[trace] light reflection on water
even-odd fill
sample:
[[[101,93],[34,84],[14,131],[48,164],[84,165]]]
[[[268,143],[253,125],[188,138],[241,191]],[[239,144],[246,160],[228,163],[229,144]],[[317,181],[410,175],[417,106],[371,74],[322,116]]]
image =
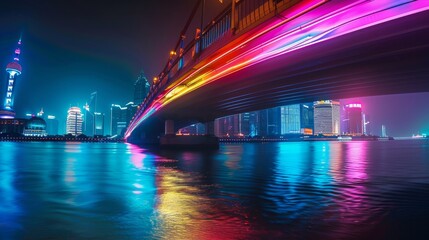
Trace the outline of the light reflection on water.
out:
[[[14,143],[0,142],[2,153],[0,161],[0,239],[19,239],[24,238],[55,239],[97,238],[110,239],[280,239],[405,238],[429,235],[424,224],[429,215],[429,145],[427,141],[392,141],[388,142],[302,142],[251,144],[222,144],[220,151],[184,151],[148,150],[132,144],[104,143]]]

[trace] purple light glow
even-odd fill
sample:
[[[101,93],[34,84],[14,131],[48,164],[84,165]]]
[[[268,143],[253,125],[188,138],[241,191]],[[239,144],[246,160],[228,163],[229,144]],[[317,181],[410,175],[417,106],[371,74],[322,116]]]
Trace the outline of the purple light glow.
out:
[[[363,105],[354,103],[352,104],[347,104],[346,107],[349,108],[362,108],[362,106]]]
[[[244,40],[230,49],[225,48],[218,50],[219,55],[192,72],[180,81],[169,87],[152,103],[150,107],[132,121],[124,138],[128,138],[134,129],[156,111],[184,94],[243,69],[299,49],[345,35],[353,32],[429,9],[429,1],[405,1],[381,0],[379,1],[364,1],[340,3],[335,3],[331,1],[308,1],[296,8],[282,14],[286,20],[270,19],[271,23],[257,28],[241,36]],[[199,80],[199,84],[185,88],[181,84],[195,80]],[[324,8],[325,4],[330,7]],[[331,9],[338,6],[336,10]]]

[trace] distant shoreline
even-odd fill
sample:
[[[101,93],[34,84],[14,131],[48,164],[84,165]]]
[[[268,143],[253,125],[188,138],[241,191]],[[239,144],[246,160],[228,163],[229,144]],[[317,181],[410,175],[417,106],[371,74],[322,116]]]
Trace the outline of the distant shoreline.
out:
[[[340,142],[359,141],[378,141],[401,140],[429,140],[428,137],[421,138],[405,137],[385,137],[371,136],[369,137],[340,138],[336,137],[319,137],[297,138],[219,138],[219,143],[254,143],[277,142],[298,142],[321,141],[336,141]],[[99,138],[81,138],[59,137],[0,137],[0,142],[77,142],[110,143],[120,143],[127,142],[123,139]]]
[[[295,138],[219,138],[220,143],[227,143],[232,142],[230,143],[249,142],[298,142],[321,141],[337,141],[341,142],[352,141],[375,141],[396,140],[392,137],[388,137],[384,138],[376,136],[370,136],[366,137],[361,137],[347,138],[341,137],[343,138],[333,137],[317,137]]]
[[[60,137],[0,137],[0,141],[3,142],[124,142],[124,139],[99,138],[80,138]]]

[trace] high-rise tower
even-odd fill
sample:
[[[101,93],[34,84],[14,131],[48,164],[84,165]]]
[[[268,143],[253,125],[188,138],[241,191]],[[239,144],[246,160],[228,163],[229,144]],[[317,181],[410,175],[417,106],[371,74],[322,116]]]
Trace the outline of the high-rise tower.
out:
[[[340,102],[332,100],[323,100],[314,102],[314,134],[316,135],[321,134],[329,136],[340,135]]]
[[[82,110],[78,107],[70,107],[68,111],[66,126],[66,130],[67,134],[72,134],[73,136],[77,136],[81,134],[82,134],[82,127],[83,119],[81,111]]]
[[[6,65],[6,71],[8,74],[8,78],[6,87],[6,91],[5,100],[3,106],[3,107],[0,111],[0,118],[14,118],[15,116],[15,112],[13,108],[14,100],[14,88],[18,77],[21,73],[22,72],[22,68],[20,64],[19,63],[19,58],[21,51],[21,36],[18,42],[16,49],[15,49],[13,61]]]
[[[345,129],[345,134],[351,135],[358,136],[362,135],[364,133],[363,128],[362,105],[358,103],[351,103],[353,104],[349,104],[345,105],[345,119],[344,123],[346,124]]]
[[[139,75],[135,83],[134,84],[134,103],[138,105],[141,104],[146,97],[149,92],[150,88],[150,85],[143,71],[139,74]]]

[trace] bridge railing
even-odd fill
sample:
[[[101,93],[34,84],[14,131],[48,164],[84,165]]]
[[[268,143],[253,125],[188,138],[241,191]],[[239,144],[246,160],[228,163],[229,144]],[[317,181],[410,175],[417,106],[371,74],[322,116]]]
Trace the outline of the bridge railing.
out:
[[[265,18],[270,17],[275,15],[279,12],[291,7],[303,0],[241,0],[236,3],[235,10],[236,14],[234,14],[236,24],[235,28],[237,33],[251,26]]]
[[[143,112],[159,93],[163,91],[171,82],[179,74],[186,70],[189,66],[194,65],[197,60],[197,57],[201,55],[202,51],[209,47],[220,38],[224,36],[231,28],[231,8],[227,8],[206,26],[201,36],[199,31],[197,31],[195,37],[183,48],[183,43],[186,36],[181,36],[183,42],[180,44],[178,49],[176,49],[170,53],[170,57],[163,71],[158,76],[154,78],[154,82],[151,87],[151,90],[148,95],[140,106],[135,118],[142,114]]]
[[[231,29],[231,8],[229,8],[225,10],[214,20],[204,29],[202,36],[202,47],[203,51],[205,49],[215,42]]]
[[[230,31],[234,34],[239,34],[248,28],[256,25],[267,18],[274,16],[279,12],[291,7],[304,0],[240,0],[235,2],[234,9],[230,6],[223,11],[206,26],[201,34],[199,28],[185,47],[185,42],[186,36],[182,35],[177,46],[170,54],[168,61],[163,70],[159,75],[155,77],[149,93],[145,100],[140,104],[139,109],[133,119],[140,117],[147,108],[158,95],[167,88],[172,81],[179,75],[186,71],[198,61],[198,57],[207,49],[216,42],[223,37]]]

